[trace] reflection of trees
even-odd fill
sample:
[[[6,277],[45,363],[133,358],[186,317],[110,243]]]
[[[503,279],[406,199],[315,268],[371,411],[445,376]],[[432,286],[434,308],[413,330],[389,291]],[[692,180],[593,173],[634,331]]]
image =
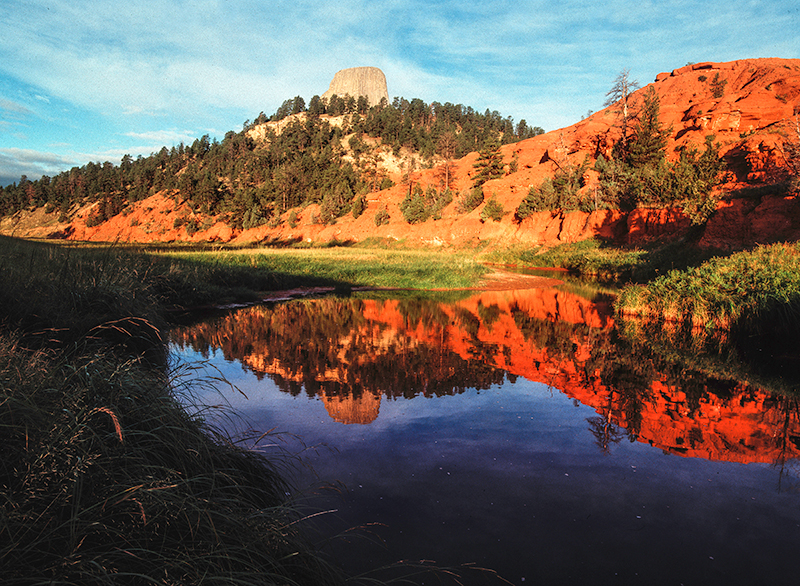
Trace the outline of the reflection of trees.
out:
[[[484,389],[504,381],[505,372],[489,365],[494,363],[481,355],[467,360],[448,349],[445,343],[447,323],[451,320],[439,305],[407,299],[397,307],[404,317],[404,324],[398,331],[385,324],[364,318],[364,300],[328,298],[314,301],[300,301],[237,311],[215,321],[175,331],[173,337],[175,342],[188,344],[206,354],[212,346],[219,347],[227,360],[241,360],[258,376],[269,376],[281,390],[296,395],[304,390],[311,397],[324,391],[329,396],[360,396],[363,392],[382,393],[389,397],[402,397],[451,395],[472,388]],[[432,344],[418,341],[409,332],[419,325],[438,334],[433,338],[442,343]],[[251,357],[258,357],[259,363],[255,365]]]
[[[789,483],[788,490],[800,490],[800,461],[793,457],[800,449],[800,434],[796,433],[800,419],[800,400],[796,397],[780,397],[777,407],[783,416],[780,427],[775,430],[775,435],[779,450],[779,455],[775,462],[775,466],[780,470],[778,489],[785,490],[784,481]]]
[[[606,454],[610,453],[610,448],[611,444],[618,443],[622,440],[623,434],[617,425],[611,422],[605,414],[598,416],[587,418],[589,425],[590,432],[594,435],[596,445]]]
[[[493,325],[499,318],[502,313],[502,311],[497,304],[485,305],[479,301],[478,306],[478,314],[483,325],[491,330]]]
[[[600,449],[606,452],[625,435],[632,441],[642,439],[676,453],[723,455],[727,450],[744,460],[768,453],[788,476],[797,462],[791,459],[800,452],[800,418],[796,396],[767,395],[742,383],[718,375],[719,370],[691,367],[705,362],[697,354],[708,341],[694,341],[692,360],[681,359],[683,351],[673,345],[656,345],[650,337],[551,318],[552,301],[536,297],[533,302],[502,304],[465,300],[447,303],[412,298],[378,301],[353,298],[299,301],[235,311],[216,320],[173,331],[173,341],[206,353],[218,347],[227,360],[239,360],[259,377],[270,377],[286,393],[358,398],[366,392],[391,398],[450,395],[472,388],[484,389],[514,377],[495,365],[503,364],[520,375],[555,386],[598,411],[586,421]],[[734,418],[731,426],[716,429],[719,410]],[[720,351],[718,355],[732,362],[736,352]]]

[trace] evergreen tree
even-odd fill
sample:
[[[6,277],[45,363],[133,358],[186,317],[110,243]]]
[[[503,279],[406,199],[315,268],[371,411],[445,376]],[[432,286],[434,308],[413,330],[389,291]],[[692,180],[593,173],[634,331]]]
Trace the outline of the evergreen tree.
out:
[[[476,171],[473,177],[473,186],[477,187],[482,185],[488,181],[502,177],[504,174],[504,165],[499,141],[495,138],[487,141],[479,153],[478,159],[473,165]]]
[[[634,167],[642,168],[646,166],[658,166],[663,165],[665,158],[665,149],[671,129],[664,129],[660,119],[660,101],[655,88],[651,84],[644,96],[644,102],[635,131],[635,135],[628,145],[627,160],[628,164]]]

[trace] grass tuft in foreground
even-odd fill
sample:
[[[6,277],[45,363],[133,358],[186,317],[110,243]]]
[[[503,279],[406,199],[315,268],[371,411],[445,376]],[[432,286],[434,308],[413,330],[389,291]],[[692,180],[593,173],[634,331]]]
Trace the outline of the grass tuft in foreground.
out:
[[[127,583],[182,584],[216,583],[241,584],[343,584],[343,576],[319,556],[305,538],[298,510],[286,499],[287,489],[271,461],[233,446],[198,419],[188,416],[171,394],[171,381],[138,360],[123,361],[90,342],[67,351],[22,349],[20,337],[9,333],[0,338],[0,377],[4,383],[0,399],[0,432],[3,444],[2,474],[3,518],[0,530],[0,568],[6,584],[112,584]]]

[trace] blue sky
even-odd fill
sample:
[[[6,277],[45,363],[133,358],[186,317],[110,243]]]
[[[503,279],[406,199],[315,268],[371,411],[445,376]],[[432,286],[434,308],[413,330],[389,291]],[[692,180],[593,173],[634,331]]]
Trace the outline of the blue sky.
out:
[[[378,66],[386,73],[390,96],[466,104],[481,112],[488,108],[549,131],[573,124],[590,110],[600,110],[615,76],[625,67],[643,86],[659,74],[693,62],[762,57],[800,58],[800,7],[795,0],[659,1],[607,0],[603,2],[518,0],[486,2],[399,0],[276,1],[236,0],[129,0],[123,3],[109,0],[3,0],[0,8],[0,184],[57,173],[90,161],[118,163],[124,154],[143,155],[209,134],[220,139],[263,111],[269,115],[288,97],[322,95],[337,69],[359,66]]]

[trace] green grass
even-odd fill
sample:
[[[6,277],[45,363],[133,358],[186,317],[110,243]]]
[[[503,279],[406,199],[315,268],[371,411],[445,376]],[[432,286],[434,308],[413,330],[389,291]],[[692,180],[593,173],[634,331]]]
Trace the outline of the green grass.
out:
[[[779,326],[783,328],[796,328],[800,321],[800,243],[760,246],[751,251],[740,252],[727,257],[715,257],[697,267],[682,271],[673,271],[644,285],[626,287],[621,293],[617,305],[619,313],[625,316],[636,316],[650,320],[661,320],[678,323],[695,328],[729,330],[740,329],[751,331]]]
[[[697,265],[714,255],[716,251],[699,249],[683,241],[657,243],[644,247],[633,248],[612,246],[595,239],[549,247],[540,246],[508,249],[487,254],[485,259],[520,266],[546,268],[558,268],[566,270],[582,279],[598,281],[604,283],[645,282],[671,270],[680,270]]]
[[[304,285],[338,286],[343,287],[353,286],[410,289],[428,289],[461,288],[475,286],[486,270],[470,253],[357,247],[296,248],[206,251],[197,253],[176,252],[165,254],[170,258],[214,270],[235,272],[243,270],[253,276],[264,275],[264,285],[269,285],[270,275],[286,288]],[[273,285],[264,289],[277,288]]]

